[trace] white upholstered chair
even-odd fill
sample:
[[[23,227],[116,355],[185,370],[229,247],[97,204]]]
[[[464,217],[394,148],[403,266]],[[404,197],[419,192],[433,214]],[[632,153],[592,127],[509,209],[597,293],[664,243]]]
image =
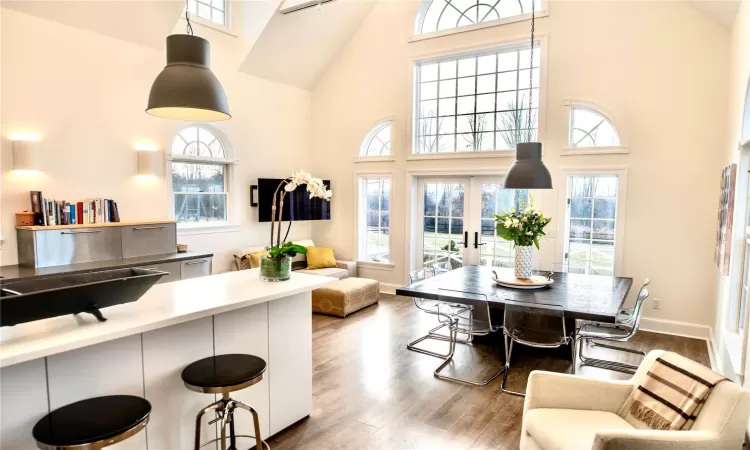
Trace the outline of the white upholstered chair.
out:
[[[630,381],[607,381],[549,372],[533,371],[528,380],[520,445],[521,450],[553,449],[558,450],[654,450],[658,449],[681,450],[737,450],[741,448],[750,414],[750,393],[733,382],[721,382],[714,387],[690,431],[661,431],[635,429],[617,414],[635,386],[641,382],[652,363],[664,351],[650,351]]]

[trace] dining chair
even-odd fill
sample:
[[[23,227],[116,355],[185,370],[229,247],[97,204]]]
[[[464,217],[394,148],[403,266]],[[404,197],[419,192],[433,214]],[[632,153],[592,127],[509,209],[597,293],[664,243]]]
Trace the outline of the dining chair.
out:
[[[572,334],[566,330],[564,311],[562,306],[506,300],[505,306],[503,331],[504,335],[506,355],[505,371],[501,385],[501,390],[509,394],[523,397],[526,393],[509,390],[505,387],[509,371],[514,343],[536,348],[557,348],[570,343],[573,354],[573,361],[575,361],[575,348]]]
[[[447,289],[438,289],[440,302],[437,308],[442,311],[438,318],[446,323],[450,331],[450,346],[448,355],[445,360],[434,372],[434,376],[441,379],[478,386],[485,386],[506,370],[503,366],[488,378],[477,381],[440,374],[442,370],[453,360],[457,339],[457,334],[465,334],[469,336],[485,336],[501,330],[503,326],[494,324],[491,318],[488,299],[485,294]],[[471,314],[467,316],[459,314],[441,314],[447,306],[454,303],[457,296],[471,308]],[[445,321],[448,316],[449,320]]]
[[[432,329],[425,335],[407,344],[407,349],[416,352],[444,359],[448,358],[450,354],[450,350],[444,354],[417,347],[416,345],[428,339],[443,341],[450,341],[451,337],[437,332],[443,328],[448,327],[450,321],[453,316],[464,314],[471,314],[471,306],[460,304],[453,302],[446,304],[439,308],[441,302],[438,300],[434,300],[412,297],[415,306],[423,312],[431,315],[438,316],[439,325]],[[434,276],[438,273],[434,267],[429,267],[416,270],[409,273],[409,278],[410,284],[415,283]],[[472,342],[473,338],[470,334],[466,339],[458,339],[457,343],[468,343]]]
[[[637,370],[637,366],[616,361],[592,358],[585,355],[584,350],[585,344],[590,342],[592,346],[644,356],[644,352],[629,348],[605,344],[598,341],[619,342],[626,342],[637,332],[643,310],[643,305],[649,294],[648,287],[650,280],[646,279],[640,290],[633,308],[621,310],[617,317],[616,322],[611,324],[588,321],[583,323],[576,334],[576,346],[580,346],[578,353],[582,365],[600,368],[633,374]]]

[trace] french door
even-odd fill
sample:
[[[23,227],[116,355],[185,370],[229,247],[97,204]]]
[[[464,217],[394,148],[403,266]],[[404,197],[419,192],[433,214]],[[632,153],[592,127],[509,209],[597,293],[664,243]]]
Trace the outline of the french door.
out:
[[[528,191],[522,190],[504,189],[502,177],[446,177],[444,178],[420,178],[418,199],[420,199],[419,205],[418,242],[417,249],[422,267],[432,267],[440,271],[452,270],[467,264],[494,267],[513,267],[513,244],[496,236],[494,214],[500,214],[504,211],[521,207],[528,202]]]

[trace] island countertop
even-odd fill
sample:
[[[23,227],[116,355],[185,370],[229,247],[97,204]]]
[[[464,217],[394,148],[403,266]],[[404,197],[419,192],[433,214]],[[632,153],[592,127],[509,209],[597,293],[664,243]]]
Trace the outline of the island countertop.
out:
[[[103,309],[102,314],[109,320],[99,323],[92,315],[64,316],[0,328],[0,367],[5,367],[64,352],[153,330],[274,300],[296,294],[309,291],[337,281],[332,278],[293,272],[290,280],[283,282],[264,282],[258,279],[258,268],[155,285],[137,301]]]

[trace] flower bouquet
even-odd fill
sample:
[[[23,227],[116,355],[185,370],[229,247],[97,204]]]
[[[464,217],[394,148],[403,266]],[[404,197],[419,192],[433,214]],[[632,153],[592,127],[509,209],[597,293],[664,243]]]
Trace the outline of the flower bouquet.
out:
[[[527,205],[523,205],[517,210],[512,210],[499,215],[494,213],[496,224],[497,235],[505,240],[512,241],[515,246],[515,257],[514,274],[516,278],[527,279],[532,276],[532,244],[539,250],[539,238],[546,235],[543,229],[550,223],[551,218],[545,217],[541,211],[533,205],[533,198]]]

